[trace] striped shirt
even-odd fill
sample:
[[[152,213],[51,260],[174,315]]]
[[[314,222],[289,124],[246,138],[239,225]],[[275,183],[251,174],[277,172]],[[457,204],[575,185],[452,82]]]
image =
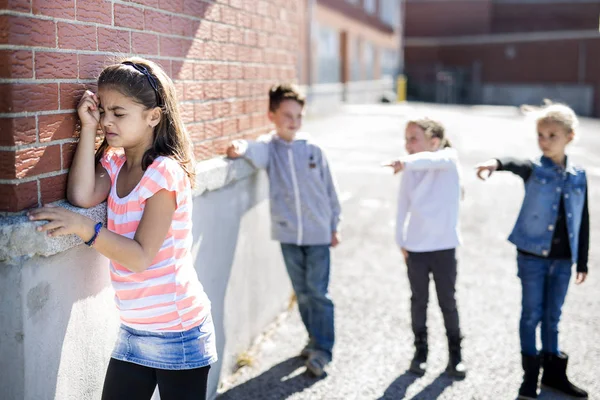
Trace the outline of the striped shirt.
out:
[[[175,192],[177,206],[172,222],[162,246],[149,267],[143,272],[136,273],[111,260],[110,275],[115,292],[115,301],[120,313],[122,323],[135,329],[150,331],[185,331],[201,324],[210,313],[210,303],[197,276],[191,255],[192,235],[192,197],[189,179],[177,161],[167,157],[159,157],[148,167],[138,185],[126,196],[121,198],[117,195],[116,182],[120,170],[126,160],[124,154],[111,150],[102,158],[101,163],[111,178],[111,188],[107,203],[107,228],[111,231],[132,239],[141,220],[147,199],[159,191],[164,190]]]

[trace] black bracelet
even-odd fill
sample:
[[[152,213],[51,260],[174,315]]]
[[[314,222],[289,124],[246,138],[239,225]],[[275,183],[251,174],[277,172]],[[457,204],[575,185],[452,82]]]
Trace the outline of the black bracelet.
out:
[[[85,243],[87,246],[92,247],[95,242],[100,231],[103,225],[102,222],[98,222],[95,226],[94,231],[95,229],[95,232],[91,239]]]

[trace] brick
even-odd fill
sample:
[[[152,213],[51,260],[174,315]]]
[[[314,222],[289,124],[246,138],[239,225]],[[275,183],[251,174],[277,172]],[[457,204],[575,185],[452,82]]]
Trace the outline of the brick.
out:
[[[32,0],[32,8],[33,14],[39,14],[58,18],[75,20],[75,0],[54,0],[50,1],[46,0]]]
[[[222,95],[221,84],[217,82],[208,82],[204,83],[204,92],[205,98],[210,99],[216,99],[221,97]]]
[[[131,32],[131,47],[132,53],[136,54],[153,55],[158,55],[159,41],[158,36],[154,34],[143,33],[137,32]]]
[[[112,25],[112,2],[105,0],[86,0],[84,1],[78,1],[76,5],[76,19],[79,21],[91,22],[106,25]]]
[[[237,119],[235,118],[230,118],[223,121],[222,131],[222,135],[225,136],[229,136],[237,133]]]
[[[96,27],[92,26],[60,22],[57,24],[58,40],[59,48],[64,49],[91,50],[97,50],[96,37]]]
[[[181,117],[184,123],[189,123],[194,122],[195,118],[194,117],[194,103],[181,103],[180,106]]]
[[[185,56],[185,52],[183,48],[183,41],[179,38],[168,37],[161,36],[159,39],[159,51],[160,55],[164,56],[173,57],[181,57]]]
[[[221,96],[224,98],[231,98],[236,97],[237,91],[237,84],[234,82],[226,82],[221,84]]]
[[[199,21],[184,17],[172,15],[171,18],[171,33],[175,35],[185,36],[190,37],[194,37],[196,33],[197,28],[199,24]]]
[[[16,176],[10,178],[19,178],[30,177],[44,173],[58,171],[61,169],[62,161],[60,145],[51,145],[49,146],[23,149],[16,152],[15,166]]]
[[[110,29],[102,27],[98,27],[98,50],[103,51],[111,52],[128,53],[130,52],[130,32],[125,30]]]
[[[186,100],[202,100],[204,97],[204,84],[198,83],[191,83],[187,85],[185,85],[184,93],[185,91],[184,98]]]
[[[240,132],[250,129],[251,125],[251,118],[246,115],[242,115],[244,116],[239,116],[237,119],[237,130]]]
[[[225,64],[212,64],[214,65],[210,66],[212,69],[212,79],[219,80],[224,80],[228,79],[229,75],[229,70],[227,65]]]
[[[0,84],[0,91],[3,95],[0,98],[0,113],[4,113],[31,112],[47,110],[56,110],[58,107],[58,88],[57,84]]]
[[[0,179],[14,179],[17,173],[16,170],[16,152],[13,150],[0,150]]]
[[[158,32],[167,34],[171,34],[171,20],[169,15],[165,13],[149,9],[145,9],[143,14],[144,22],[146,27],[146,31]]]
[[[129,28],[143,30],[144,28],[144,10],[140,8],[126,5],[118,4],[114,4],[114,25],[116,26]]]
[[[45,47],[56,48],[56,25],[54,21],[44,20],[33,18],[19,16],[5,15],[0,15],[0,44],[9,44],[27,46]]]
[[[237,14],[236,16],[237,11],[229,7],[221,7],[221,14],[220,18],[221,22],[222,22],[229,25],[236,25],[237,23]]]
[[[100,73],[103,69],[108,63],[107,57],[102,55],[86,54],[78,54],[79,62],[79,79],[97,79]]]
[[[214,3],[212,3],[208,5],[208,6],[205,13],[204,18],[213,21],[217,22],[221,22],[220,16],[220,12],[221,6],[218,5]]]
[[[186,62],[177,61],[173,61],[172,63],[173,75],[172,79],[179,80],[194,80],[194,68],[195,64],[185,61]]]
[[[237,59],[237,46],[234,44],[227,43],[223,43],[221,49],[221,59],[222,59],[226,61],[236,61]]]
[[[0,2],[0,9],[12,10],[22,12],[31,12],[31,0],[4,0]]]
[[[214,138],[222,136],[223,127],[222,125],[222,121],[210,121],[205,123],[205,137],[208,139]]]
[[[221,118],[229,116],[230,110],[230,102],[218,102],[214,104],[213,103],[214,114],[214,118]]]
[[[59,140],[73,138],[77,136],[76,131],[77,118],[75,113],[65,114],[43,115],[38,117],[39,135],[39,142],[49,142],[55,140]]]
[[[211,65],[209,64],[201,64],[197,63],[194,67],[194,79],[197,80],[208,80],[213,79],[213,70]]]
[[[131,0],[131,2],[138,4],[143,5],[154,8],[158,8],[158,0]]]
[[[245,42],[245,35],[243,31],[241,29],[237,28],[233,28],[229,30],[229,42],[239,44],[244,44]]]
[[[219,138],[212,140],[212,145],[213,155],[224,155],[226,151],[227,148],[231,142],[231,138],[229,137],[221,137],[223,138]]]
[[[205,121],[215,119],[215,115],[213,105],[212,103],[195,103],[195,121]]]
[[[184,0],[158,0],[158,7],[163,10],[175,13],[182,13],[183,11],[183,6]]]
[[[213,24],[210,22],[205,20],[201,20],[200,24],[196,30],[195,34],[195,38],[198,39],[207,40],[211,38],[212,36],[212,32]]]
[[[42,52],[36,52],[35,57],[36,79],[76,79],[78,75],[78,63],[76,54],[68,53]]]
[[[222,58],[221,51],[222,53],[222,44],[220,43],[212,42],[208,42],[204,44],[204,53],[202,59],[211,60],[221,60]]]
[[[235,80],[238,79],[242,79],[243,77],[243,70],[242,66],[238,65],[229,65],[229,79]]]
[[[213,149],[212,143],[208,142],[204,142],[202,143],[194,144],[194,155],[197,161],[199,161],[211,158],[215,153]]]
[[[16,212],[37,206],[38,204],[38,186],[36,181],[28,182],[13,184],[0,184],[0,191],[3,195],[0,198],[0,212]]]
[[[237,14],[237,20],[238,18],[236,25],[240,27],[247,28],[249,28],[248,29],[252,27],[252,20],[250,16],[251,15],[247,13],[242,11],[238,11]]]
[[[73,143],[65,143],[61,145],[62,159],[62,169],[68,169],[71,167],[72,161],[74,157],[75,151],[77,147],[77,143],[75,142],[71,142]]]
[[[156,64],[161,67],[168,76],[172,76],[171,60],[167,59],[148,58],[148,59]]]
[[[187,49],[186,59],[191,60],[199,60],[203,58],[204,57],[205,45],[204,43],[198,40],[193,40],[191,44]]]
[[[229,37],[229,27],[226,26],[221,24],[213,24],[212,27],[212,40],[216,42],[220,42],[224,43],[228,41]]]
[[[186,86],[181,82],[174,82],[175,91],[177,99],[180,100],[184,100],[185,98],[184,87]]]
[[[204,17],[209,6],[209,4],[203,1],[199,0],[183,0],[183,14],[192,16],[200,18],[204,18]]]
[[[51,203],[66,198],[66,193],[68,174],[62,174],[56,176],[40,179],[40,186],[41,202],[43,205]]]
[[[188,132],[192,141],[192,143],[204,140],[205,139],[204,124],[205,123],[194,123],[186,126]]]
[[[36,122],[34,117],[27,117],[25,118],[0,118],[0,146],[10,146],[21,145],[36,142]]]
[[[0,78],[10,78],[14,79],[25,78],[33,78],[33,56],[31,51],[19,50],[0,50]]]
[[[243,0],[230,0],[229,3],[229,4],[231,7],[241,9],[243,6]]]
[[[71,110],[76,109],[79,102],[85,90],[90,89],[90,86],[85,84],[69,83],[60,83],[60,110]]]

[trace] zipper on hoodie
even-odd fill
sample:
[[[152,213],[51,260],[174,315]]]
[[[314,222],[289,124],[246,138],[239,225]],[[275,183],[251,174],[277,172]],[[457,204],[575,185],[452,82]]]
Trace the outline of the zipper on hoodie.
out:
[[[289,160],[291,172],[293,187],[294,185],[294,191],[296,210],[297,214],[298,224],[297,245],[300,246],[302,242],[302,230],[303,232],[302,221],[301,208],[300,201],[298,184],[296,174],[293,155],[292,146],[290,146],[288,150]]]

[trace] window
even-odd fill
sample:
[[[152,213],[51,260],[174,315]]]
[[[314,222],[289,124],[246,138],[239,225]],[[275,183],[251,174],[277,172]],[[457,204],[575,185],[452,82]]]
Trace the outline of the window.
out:
[[[361,74],[362,56],[361,52],[360,39],[357,37],[353,37],[351,41],[351,54],[350,61],[351,59],[350,72],[350,81],[358,81],[362,78]]]
[[[318,25],[316,28],[317,33],[316,37],[318,46],[317,57],[317,83],[327,83],[340,82],[341,78],[339,32],[334,29],[324,26]]]
[[[364,46],[363,56],[364,62],[364,72],[365,70],[364,79],[366,80],[370,80],[374,79],[375,75],[375,60],[376,48],[372,43],[364,41]]]
[[[371,14],[375,14],[376,12],[376,0],[364,0],[364,8],[367,13]]]
[[[390,76],[393,78],[395,78],[398,72],[399,57],[399,53],[395,50],[391,49],[384,49],[381,53],[381,76]]]
[[[398,27],[400,19],[400,2],[397,0],[380,0],[380,6],[379,10],[380,18],[383,22],[393,27]]]

